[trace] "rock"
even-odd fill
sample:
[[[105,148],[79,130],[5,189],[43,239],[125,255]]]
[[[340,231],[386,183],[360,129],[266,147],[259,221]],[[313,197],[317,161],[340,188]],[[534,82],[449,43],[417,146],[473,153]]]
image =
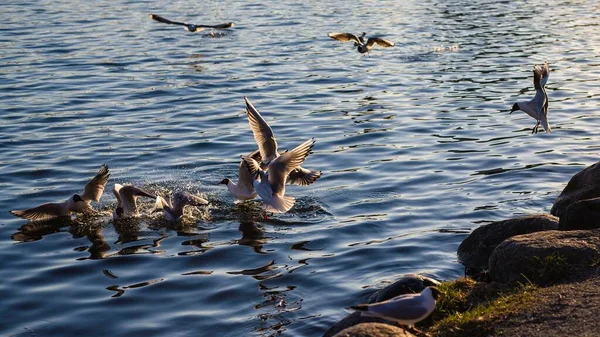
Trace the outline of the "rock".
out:
[[[388,286],[373,293],[368,299],[368,303],[372,303],[384,301],[402,294],[411,293],[417,293],[429,286],[434,286],[440,283],[436,280],[429,277],[416,274],[407,274]]]
[[[362,323],[343,330],[333,337],[414,337],[414,335],[401,328],[396,327],[391,325],[379,323]]]
[[[579,230],[600,228],[600,198],[596,198],[592,199],[580,200],[569,205],[564,212],[560,219],[559,226],[559,230]]]
[[[395,323],[376,317],[363,316],[358,312],[353,312],[342,319],[328,329],[322,337],[330,337],[335,336],[342,331],[347,329],[356,325],[370,323],[386,323],[386,325],[390,325]]]
[[[495,249],[500,243],[509,238],[518,235],[542,231],[553,230],[558,229],[559,219],[549,214],[537,214],[506,220],[494,222],[480,227],[476,229],[466,238],[462,242],[459,247],[457,252],[459,261],[467,267],[479,269],[487,269],[489,259]]]
[[[600,166],[598,162],[584,169],[573,176],[556,200],[551,210],[551,214],[560,218],[569,205],[575,202],[575,201],[600,197]]]
[[[496,247],[490,258],[489,263],[490,274],[492,281],[507,283],[527,282],[528,280],[537,284],[546,285],[554,284],[582,274],[597,272],[597,266],[600,261],[600,228],[591,230],[561,231],[545,231],[516,236],[506,240]]]

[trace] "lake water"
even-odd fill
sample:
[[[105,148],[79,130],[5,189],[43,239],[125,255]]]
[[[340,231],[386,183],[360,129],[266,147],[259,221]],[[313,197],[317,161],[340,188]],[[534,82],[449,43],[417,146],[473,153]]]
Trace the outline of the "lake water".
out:
[[[520,215],[547,212],[572,174],[599,160],[600,52],[599,4],[592,1],[366,1],[362,2],[272,1],[263,4],[240,1],[89,1],[5,1],[0,12],[0,190],[0,336],[318,336],[347,313],[344,308],[363,301],[373,289],[406,273],[423,273],[442,280],[460,277],[464,270],[456,261],[456,248],[467,233],[481,224]],[[247,95],[271,125],[283,150],[314,136],[317,144],[303,166],[323,171],[323,177],[309,187],[289,187],[287,194],[299,198],[291,212],[263,221],[259,202],[237,206],[223,185],[216,185],[224,176],[237,180],[238,157],[256,148],[244,111],[243,95]],[[114,223],[110,215],[115,199],[110,191],[114,183],[132,183],[161,194],[182,188],[205,196],[212,205],[196,210],[196,220],[173,226],[153,216],[126,223]],[[16,219],[7,211],[65,199],[79,190],[105,162],[113,172],[96,217],[42,224]],[[522,112],[508,113],[513,102],[533,98],[532,65],[549,61],[551,72],[547,87],[552,133],[530,134],[535,121]],[[393,49],[374,48],[370,56],[361,56],[351,44],[328,39],[328,31],[368,32],[397,42]],[[149,12],[176,19],[213,24],[235,21],[236,27],[218,39],[152,21]]]

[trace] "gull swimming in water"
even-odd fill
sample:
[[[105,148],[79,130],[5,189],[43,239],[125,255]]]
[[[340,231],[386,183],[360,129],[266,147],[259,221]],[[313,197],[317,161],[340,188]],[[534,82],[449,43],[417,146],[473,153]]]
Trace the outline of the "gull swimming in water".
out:
[[[251,176],[255,178],[253,184],[256,191],[262,200],[266,219],[266,212],[277,213],[285,213],[291,209],[295,202],[295,197],[285,196],[285,184],[291,171],[297,168],[306,158],[310,153],[316,141],[312,138],[299,145],[290,151],[286,152],[269,162],[267,170],[263,170],[258,162],[252,158],[243,157],[249,169]]]
[[[406,294],[400,295],[385,301],[371,304],[364,304],[350,307],[350,309],[358,311],[364,316],[371,316],[378,317],[397,322],[402,325],[406,325],[410,327],[426,318],[432,313],[435,308],[437,299],[440,293],[438,289],[434,287],[427,287],[421,293],[415,294]]]
[[[95,177],[85,185],[83,193],[74,195],[62,203],[47,203],[31,209],[23,210],[13,210],[9,213],[21,218],[33,221],[41,221],[59,217],[70,216],[71,212],[82,213],[93,210],[90,204],[92,200],[98,202],[103,193],[106,184],[110,175],[109,170],[107,165],[102,165]]]
[[[245,95],[246,112],[251,130],[258,146],[258,153],[253,152],[252,158],[259,162],[262,170],[267,170],[269,163],[281,155],[278,149],[278,145],[272,129]],[[315,171],[306,169],[300,166],[298,166],[290,172],[286,182],[293,185],[308,186],[321,177],[322,171]]]
[[[361,36],[359,37],[354,34],[350,33],[334,33],[329,33],[328,37],[344,42],[350,41],[354,41],[354,46],[356,46],[358,51],[363,54],[367,53],[373,48],[375,44],[386,48],[395,46],[395,43],[385,39],[378,37],[374,37],[368,38],[365,43],[365,39],[366,33],[363,32]]]
[[[153,14],[149,14],[149,17],[154,20],[162,23],[178,25],[184,26],[184,29],[190,32],[201,32],[204,28],[217,29],[226,29],[234,27],[235,24],[232,22],[216,25],[201,25],[193,24],[182,22],[172,21],[158,15]]]
[[[537,123],[532,130],[532,134],[537,133],[541,123],[547,133],[551,132],[551,128],[548,121],[548,98],[546,93],[545,86],[549,77],[549,68],[546,62],[540,69],[535,64],[533,71],[534,76],[533,81],[536,92],[534,98],[527,102],[518,102],[513,104],[510,113],[518,110],[522,110],[535,119],[536,119]]]
[[[253,184],[253,180],[254,180],[250,174],[248,167],[245,161],[242,159],[239,165],[238,170],[238,182],[236,183],[227,178],[223,179],[219,184],[223,184],[226,185],[229,191],[236,199],[244,201],[249,200],[256,198],[257,194],[254,188]],[[260,160],[260,153],[257,149],[246,157],[254,158],[256,160]]]
[[[146,197],[156,199],[156,196],[142,190],[136,187],[130,185],[124,186],[119,184],[115,184],[113,189],[113,193],[117,199],[117,206],[113,212],[113,219],[125,219],[133,217],[138,217],[139,213],[137,209],[137,197]]]
[[[174,222],[178,222],[183,218],[184,212],[186,206],[201,206],[206,205],[210,202],[202,198],[187,192],[183,191],[179,191],[174,194],[172,200],[170,196],[168,201],[160,196],[156,196],[156,202],[154,210],[151,212],[162,210],[164,216],[166,220]]]

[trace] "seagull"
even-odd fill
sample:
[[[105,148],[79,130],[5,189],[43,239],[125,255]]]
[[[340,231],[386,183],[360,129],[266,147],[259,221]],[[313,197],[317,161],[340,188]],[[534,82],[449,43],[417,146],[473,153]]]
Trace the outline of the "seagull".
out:
[[[168,201],[160,196],[156,196],[156,202],[154,210],[151,212],[162,210],[164,216],[166,220],[174,222],[179,222],[183,217],[184,211],[186,206],[198,206],[207,205],[209,202],[206,200],[190,193],[183,191],[179,191],[173,194],[173,198],[169,197]]]
[[[286,152],[269,162],[268,166],[266,171],[262,169],[259,163],[254,158],[244,157],[244,159],[251,175],[254,179],[253,184],[256,191],[263,201],[264,216],[266,219],[266,212],[277,213],[285,213],[291,209],[295,202],[295,197],[285,196],[285,184],[291,171],[297,168],[306,158],[310,154],[315,142],[314,138],[311,138],[290,151]]]
[[[415,294],[406,294],[395,297],[388,300],[371,304],[364,304],[350,307],[350,309],[358,311],[364,316],[371,316],[378,317],[397,322],[397,323],[411,327],[416,323],[421,321],[428,317],[434,311],[436,304],[436,300],[441,292],[435,287],[427,287],[421,293]]]
[[[395,43],[385,39],[378,37],[374,37],[368,38],[365,43],[365,38],[366,34],[364,31],[360,37],[359,37],[354,34],[350,33],[339,33],[329,33],[328,37],[344,42],[353,41],[355,46],[357,47],[358,52],[362,53],[363,55],[373,49],[374,45],[377,44],[382,47],[391,47],[395,46]]]
[[[255,161],[259,162],[262,170],[267,170],[268,164],[274,160],[282,154],[278,150],[278,145],[272,129],[245,95],[246,112],[251,130],[258,146],[258,152],[253,152],[252,157]],[[311,184],[322,176],[322,172],[310,170],[298,166],[290,172],[286,182],[293,185],[306,186]]]
[[[138,197],[146,197],[156,199],[156,196],[142,190],[136,187],[130,185],[124,186],[119,184],[115,184],[113,189],[113,193],[117,200],[117,206],[113,212],[113,219],[125,219],[133,217],[138,217],[139,213],[137,209],[137,201],[136,203]]]
[[[168,24],[182,25],[187,32],[201,32],[204,28],[219,29],[226,29],[234,27],[235,24],[232,22],[216,25],[201,25],[191,24],[183,22],[172,21],[158,15],[153,14],[149,14],[150,18],[156,21]]]
[[[238,180],[237,184],[227,178],[223,179],[219,184],[223,184],[226,185],[229,191],[236,199],[244,201],[249,200],[256,198],[257,194],[254,188],[253,183],[253,179],[250,173],[246,162],[242,159],[239,165],[238,172]],[[258,150],[256,150],[246,157],[255,158],[255,160],[260,160],[260,154]]]
[[[510,113],[518,110],[522,110],[532,117],[537,120],[537,123],[532,130],[532,134],[537,134],[540,124],[542,125],[547,133],[551,132],[551,128],[548,122],[548,99],[545,86],[549,77],[549,69],[547,61],[540,69],[537,65],[534,65],[533,74],[534,74],[533,81],[536,93],[533,99],[527,102],[518,102],[513,104]]]
[[[82,213],[92,210],[90,203],[93,201],[98,202],[103,193],[106,184],[110,175],[108,166],[104,164],[101,167],[95,177],[85,185],[83,193],[74,195],[62,203],[47,203],[34,208],[23,210],[13,210],[9,213],[21,218],[33,221],[42,221],[60,217],[70,216],[71,212]]]

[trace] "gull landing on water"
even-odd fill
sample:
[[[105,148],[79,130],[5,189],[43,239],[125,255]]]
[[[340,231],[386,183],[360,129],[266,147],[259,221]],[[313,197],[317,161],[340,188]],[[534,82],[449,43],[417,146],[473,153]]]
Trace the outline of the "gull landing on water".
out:
[[[351,33],[329,33],[328,37],[344,42],[350,41],[354,41],[354,46],[356,46],[358,51],[363,54],[367,53],[373,48],[375,44],[386,48],[395,46],[395,43],[385,39],[377,37],[367,38],[369,39],[365,40],[366,33],[363,32],[361,36],[359,37]]]
[[[266,171],[270,162],[282,155],[278,150],[278,145],[272,129],[259,112],[253,105],[245,95],[246,111],[249,124],[258,147],[258,152],[254,152],[250,155],[255,161],[259,162],[261,169]],[[286,183],[294,185],[305,186],[309,185],[321,177],[322,171],[315,171],[306,169],[300,166],[298,166],[290,172],[287,178]]]
[[[124,186],[119,184],[115,184],[113,189],[113,193],[117,199],[117,205],[113,212],[113,219],[125,219],[133,217],[138,217],[139,213],[137,209],[137,197],[145,197],[155,199],[157,197],[136,187],[128,185],[129,186]]]
[[[41,221],[61,217],[70,216],[71,212],[82,213],[93,210],[90,204],[92,200],[98,202],[102,195],[106,184],[110,175],[109,170],[107,165],[102,165],[95,177],[85,185],[84,190],[82,194],[75,194],[64,202],[60,203],[47,203],[31,209],[23,210],[13,210],[9,213],[21,218],[33,221]]]
[[[162,210],[166,220],[174,222],[180,221],[183,217],[186,206],[202,206],[210,203],[206,200],[190,193],[182,191],[179,191],[174,194],[172,200],[170,196],[168,201],[158,195],[156,198],[156,202],[155,207],[152,212],[154,212]]]
[[[532,134],[537,134],[540,124],[542,125],[547,133],[551,132],[551,128],[548,121],[548,99],[545,87],[549,77],[549,70],[548,63],[545,63],[542,67],[538,68],[538,66],[534,64],[533,75],[533,81],[536,92],[534,98],[526,102],[518,102],[513,105],[510,112],[511,113],[518,110],[522,110],[535,119],[536,119],[537,123],[532,130]]]
[[[406,294],[395,297],[385,301],[371,304],[364,304],[350,307],[350,309],[358,311],[364,316],[371,316],[378,317],[393,321],[410,327],[426,318],[432,313],[435,308],[437,299],[440,293],[438,289],[434,287],[427,287],[421,293],[415,294]]]
[[[189,32],[201,32],[204,28],[217,29],[226,29],[234,27],[235,24],[232,22],[216,25],[201,25],[193,24],[182,22],[172,21],[161,16],[153,14],[149,14],[149,17],[154,20],[162,23],[178,25],[184,26],[182,27]]]
[[[238,170],[238,182],[236,183],[227,178],[223,179],[219,184],[225,184],[232,195],[236,199],[244,201],[249,200],[256,198],[257,194],[254,188],[253,183],[253,179],[249,172],[246,162],[242,159],[239,165]],[[254,158],[260,160],[260,154],[258,150],[256,150],[248,155],[247,157]]]
[[[259,163],[252,158],[245,157],[244,160],[249,169],[251,176],[255,179],[253,183],[255,189],[262,200],[266,219],[266,212],[277,213],[285,213],[291,209],[296,201],[294,197],[285,196],[285,187],[289,174],[301,164],[311,152],[315,142],[314,137],[291,150],[280,155],[269,163],[266,171],[262,169]]]

